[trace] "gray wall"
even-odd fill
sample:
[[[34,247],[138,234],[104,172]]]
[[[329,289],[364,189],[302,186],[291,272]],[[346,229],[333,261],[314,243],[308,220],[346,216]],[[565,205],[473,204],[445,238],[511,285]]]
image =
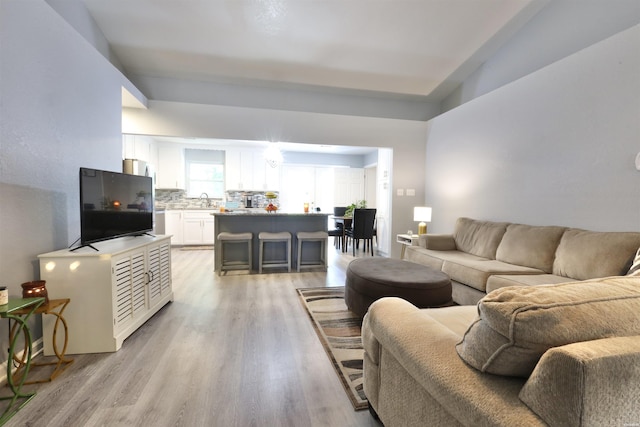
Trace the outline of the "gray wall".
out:
[[[38,254],[66,247],[80,236],[79,222],[78,169],[82,166],[121,171],[121,97],[122,75],[98,53],[43,1],[21,1],[1,0],[0,9],[0,136],[0,283],[7,286],[11,297],[21,296],[21,283],[39,278]],[[39,322],[35,322],[35,338],[39,338]]]
[[[552,0],[488,60],[483,64],[443,101],[441,107],[444,112],[536,71],[628,28],[640,23],[640,0]]]
[[[427,134],[426,175],[426,203],[433,207],[433,221],[430,230],[434,232],[450,232],[458,216],[536,224],[572,226],[597,230],[640,230],[640,172],[635,169],[634,159],[640,148],[640,48],[640,26],[636,26],[452,110],[430,121]]]

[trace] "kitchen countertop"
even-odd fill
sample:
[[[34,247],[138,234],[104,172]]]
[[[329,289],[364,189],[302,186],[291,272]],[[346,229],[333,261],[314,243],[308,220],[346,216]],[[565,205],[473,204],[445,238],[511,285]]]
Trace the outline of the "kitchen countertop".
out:
[[[163,207],[161,208],[156,208],[156,212],[169,211],[177,211],[194,210],[217,211],[220,209],[216,207],[177,207],[179,208],[174,207],[170,208]]]
[[[244,210],[246,211],[239,210],[228,212],[212,212],[211,215],[218,216],[301,216],[299,217],[312,216],[316,217],[323,216],[328,216],[333,214],[327,213],[308,213],[300,212],[296,213],[274,212],[268,212],[263,209],[254,209],[250,210]]]

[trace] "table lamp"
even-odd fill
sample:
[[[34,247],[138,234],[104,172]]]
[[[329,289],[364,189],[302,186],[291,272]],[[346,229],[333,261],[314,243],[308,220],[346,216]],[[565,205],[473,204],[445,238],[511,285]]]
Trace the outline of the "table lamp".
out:
[[[427,226],[426,222],[431,222],[432,207],[414,207],[414,221],[420,221],[418,231],[418,235],[427,234]]]

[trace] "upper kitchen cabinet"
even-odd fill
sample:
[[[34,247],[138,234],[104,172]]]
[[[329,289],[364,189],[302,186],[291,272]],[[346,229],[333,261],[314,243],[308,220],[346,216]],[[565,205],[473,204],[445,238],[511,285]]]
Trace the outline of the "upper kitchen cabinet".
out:
[[[177,144],[172,144],[158,143],[158,156],[156,180],[156,188],[170,188],[185,189],[185,169],[184,148]]]
[[[227,149],[225,152],[225,184],[226,190],[265,190],[280,191],[280,167],[272,168],[267,165],[263,155],[262,151],[235,149]]]
[[[150,137],[143,135],[137,135],[123,134],[123,159],[133,159],[140,160],[152,165],[157,165],[158,161],[156,142]]]

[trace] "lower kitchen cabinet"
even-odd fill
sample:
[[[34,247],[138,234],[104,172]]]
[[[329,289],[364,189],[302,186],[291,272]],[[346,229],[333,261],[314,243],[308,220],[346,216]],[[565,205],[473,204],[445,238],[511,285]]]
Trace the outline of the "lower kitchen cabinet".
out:
[[[171,245],[182,245],[184,240],[183,235],[183,210],[166,210],[164,217],[165,222],[164,227],[164,233],[171,236]]]
[[[214,217],[210,214],[214,211],[200,210],[192,211],[186,210],[183,214],[183,245],[214,244],[215,240]]]

